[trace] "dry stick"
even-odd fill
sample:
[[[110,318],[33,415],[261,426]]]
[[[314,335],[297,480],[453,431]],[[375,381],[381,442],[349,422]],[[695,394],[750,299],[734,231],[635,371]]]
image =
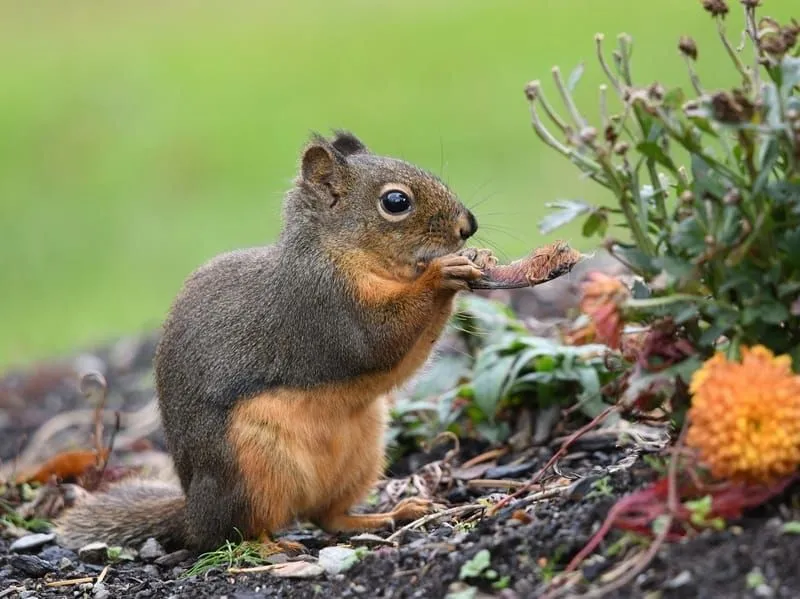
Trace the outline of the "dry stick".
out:
[[[69,586],[73,585],[80,584],[90,583],[94,581],[93,577],[86,577],[82,578],[79,578],[62,580],[50,582],[46,582],[45,585],[49,587],[58,587]]]
[[[227,569],[226,572],[231,574],[250,573],[259,573],[268,572],[277,568],[280,564],[269,564],[265,565],[241,568],[233,567]]]
[[[490,516],[494,515],[514,499],[519,497],[533,488],[555,462],[564,455],[573,442],[586,432],[607,418],[613,412],[619,410],[615,404],[607,408],[587,424],[576,431],[565,441],[561,447],[539,471],[533,476],[531,480],[513,494],[509,495],[489,509],[488,514]]]
[[[24,586],[11,586],[5,590],[0,592],[0,599],[9,595],[13,593],[20,593],[25,590],[26,590]]]
[[[467,487],[470,488],[480,489],[493,488],[500,488],[517,489],[527,484],[523,481],[508,479],[473,479],[468,481],[467,482]]]
[[[465,505],[458,506],[424,516],[402,527],[387,538],[386,541],[394,543],[402,535],[406,532],[414,529],[439,519],[449,516],[457,515],[473,511],[483,510],[485,507],[478,505]]]
[[[107,564],[103,569],[97,579],[95,583],[95,584],[99,584],[103,582],[109,570],[111,564]]]
[[[460,466],[462,469],[466,469],[492,459],[498,458],[508,453],[508,448],[499,448],[485,452],[466,461]]]

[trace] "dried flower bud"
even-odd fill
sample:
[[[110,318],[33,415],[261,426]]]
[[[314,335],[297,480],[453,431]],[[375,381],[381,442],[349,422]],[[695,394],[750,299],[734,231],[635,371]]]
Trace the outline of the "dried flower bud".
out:
[[[725,123],[742,123],[751,121],[754,113],[754,107],[751,101],[739,90],[734,90],[733,94],[724,91],[715,93],[711,98],[711,105],[714,118],[718,121]]]
[[[664,87],[657,82],[655,82],[649,86],[647,90],[649,98],[659,101],[663,99],[665,92]]]
[[[760,4],[760,0],[741,0],[741,4],[748,8],[756,8],[761,5]]]
[[[616,130],[612,125],[608,125],[605,130],[604,133],[605,140],[610,144],[614,144],[618,137]]]
[[[789,121],[795,121],[799,119],[800,119],[800,110],[799,110],[795,108],[790,108],[792,109],[787,110],[786,116]]]
[[[540,86],[540,82],[537,80],[528,83],[525,87],[525,94],[528,101],[532,101],[537,98]]]
[[[786,41],[780,32],[778,33],[768,33],[759,38],[759,46],[762,51],[774,57],[781,57],[786,53],[787,49]]]
[[[597,132],[596,128],[589,126],[582,128],[579,136],[581,141],[586,144],[590,144],[594,142],[597,136]]]
[[[694,203],[695,197],[691,190],[687,190],[680,194],[680,199],[681,203],[686,204],[690,204]]]
[[[704,237],[704,241],[707,246],[712,247],[715,245],[716,241],[713,235],[707,235]]]
[[[800,25],[793,18],[792,24],[781,28],[780,33],[782,39],[785,45],[787,51],[793,48],[796,44],[798,39],[798,35],[800,35]]]
[[[759,34],[763,34],[763,30],[770,30],[775,32],[780,30],[780,25],[774,18],[767,16],[760,19],[757,26],[759,30]]]
[[[622,157],[626,154],[630,147],[628,143],[623,141],[618,143],[614,146],[614,152]]]
[[[682,36],[679,41],[678,47],[681,53],[689,58],[696,61],[698,56],[698,53],[696,43],[691,37],[687,36]]]
[[[741,195],[738,189],[730,189],[723,198],[723,203],[726,205],[733,206],[738,205],[741,201]]]
[[[681,221],[686,219],[692,216],[694,211],[690,208],[686,207],[681,207],[678,211],[678,220]]]
[[[721,16],[724,17],[728,13],[729,9],[725,1],[723,0],[702,0],[703,8],[713,16]]]

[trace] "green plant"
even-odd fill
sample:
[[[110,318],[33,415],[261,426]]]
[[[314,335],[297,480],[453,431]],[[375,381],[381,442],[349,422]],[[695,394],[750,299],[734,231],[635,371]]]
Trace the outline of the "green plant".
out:
[[[618,218],[627,238],[606,238],[603,245],[647,282],[623,305],[630,319],[671,318],[695,347],[707,355],[723,341],[733,357],[740,345],[763,344],[778,354],[791,353],[797,367],[800,362],[800,74],[797,40],[800,28],[796,21],[782,25],[768,17],[756,19],[756,2],[743,1],[750,56],[733,47],[725,30],[726,2],[716,0],[703,3],[716,21],[719,37],[731,62],[731,84],[723,90],[706,89],[694,67],[699,51],[694,41],[684,36],[677,45],[690,71],[691,89],[635,82],[632,64],[632,39],[627,35],[619,35],[610,65],[604,52],[602,34],[596,37],[597,59],[609,83],[600,87],[600,124],[593,127],[579,110],[571,94],[581,74],[577,70],[566,84],[554,68],[555,85],[566,107],[567,117],[558,115],[537,81],[527,87],[534,131],[550,147],[571,160],[589,178],[612,193],[612,206],[593,206],[579,201],[559,202],[560,212],[543,222],[546,231],[582,215],[584,236],[607,236],[611,218]],[[608,89],[617,96],[622,108],[616,113],[609,112]]]
[[[718,517],[708,518],[712,511],[712,498],[709,494],[703,497],[695,500],[689,500],[683,503],[690,510],[690,522],[698,528],[705,527],[709,527],[719,531],[725,528],[725,519]]]
[[[193,565],[182,576],[187,577],[201,575],[213,568],[223,568],[257,566],[266,563],[265,557],[263,553],[263,547],[260,543],[248,541],[241,541],[237,544],[226,540],[226,544],[216,550],[202,554]]]

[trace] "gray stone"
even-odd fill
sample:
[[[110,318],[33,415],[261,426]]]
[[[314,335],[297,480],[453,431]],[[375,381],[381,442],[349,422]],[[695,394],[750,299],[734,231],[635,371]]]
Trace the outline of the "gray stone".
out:
[[[83,561],[89,563],[102,564],[107,560],[108,554],[108,544],[101,542],[93,542],[81,547],[78,551],[79,558]]]
[[[32,534],[19,538],[10,545],[9,551],[14,552],[21,552],[30,551],[39,548],[55,539],[55,534],[51,533],[47,534],[41,533]]]
[[[53,570],[52,564],[36,556],[24,554],[16,554],[8,556],[7,560],[14,569],[32,577],[41,577]]]
[[[155,565],[150,564],[143,566],[143,572],[152,577],[156,577],[160,578],[160,573],[158,569]]]
[[[324,547],[319,552],[319,564],[324,570],[330,574],[338,574],[347,570],[360,560],[358,555],[354,549],[340,546]]]
[[[151,537],[146,540],[139,550],[139,556],[143,561],[150,562],[155,560],[160,557],[164,556],[166,553],[164,549],[156,539]]]

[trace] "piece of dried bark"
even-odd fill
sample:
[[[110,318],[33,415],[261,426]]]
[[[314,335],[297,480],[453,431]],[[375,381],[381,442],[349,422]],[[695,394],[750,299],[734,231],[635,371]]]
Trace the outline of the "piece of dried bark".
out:
[[[557,241],[551,244],[538,248],[525,258],[519,259],[507,265],[499,265],[485,270],[483,275],[480,279],[470,282],[471,289],[509,289],[533,286],[552,280],[570,272],[574,266],[580,262],[584,255],[568,246],[567,242]]]

